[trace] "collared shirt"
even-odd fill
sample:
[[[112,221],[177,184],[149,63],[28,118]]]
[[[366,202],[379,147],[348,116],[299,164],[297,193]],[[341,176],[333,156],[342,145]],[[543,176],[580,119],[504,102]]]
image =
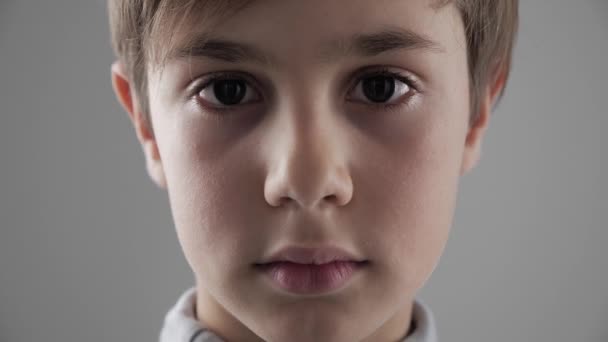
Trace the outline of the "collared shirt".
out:
[[[198,321],[195,316],[196,292],[196,287],[191,287],[182,293],[174,306],[169,310],[164,319],[163,327],[161,329],[159,342],[225,342]],[[434,317],[428,306],[417,297],[414,302],[412,317],[412,323],[414,326],[414,331],[400,342],[437,342],[437,336],[436,325]]]

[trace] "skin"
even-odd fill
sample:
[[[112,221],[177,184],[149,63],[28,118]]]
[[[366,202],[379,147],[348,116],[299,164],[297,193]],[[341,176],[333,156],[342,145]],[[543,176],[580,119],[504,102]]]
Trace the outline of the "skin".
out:
[[[146,157],[149,176],[160,187],[167,190],[179,241],[197,282],[196,312],[198,319],[226,341],[397,341],[406,336],[410,327],[413,299],[433,272],[444,249],[452,222],[459,179],[476,165],[492,105],[505,81],[502,74],[486,87],[477,122],[469,126],[469,94],[465,36],[460,14],[452,4],[433,10],[426,0],[367,0],[333,1],[257,1],[214,27],[220,37],[253,45],[273,57],[274,64],[230,63],[208,59],[170,60],[162,74],[149,68],[150,114],[154,136],[147,127],[123,67],[118,61],[112,66],[112,80],[117,97],[129,115]],[[337,245],[371,262],[340,291],[322,296],[295,296],[276,290],[251,265],[286,245],[310,246]],[[422,33],[441,45],[441,52],[422,49],[397,50],[372,57],[347,56],[324,64],[314,55],[328,39],[378,30],[388,24]],[[197,105],[186,89],[209,74],[227,70],[250,74],[252,94],[258,93],[263,98],[248,104],[236,105],[228,118]],[[362,95],[356,96],[349,86],[362,82],[354,73],[368,66],[389,66],[391,71],[416,76],[420,88],[401,98],[402,104],[387,112],[374,106]],[[215,100],[212,91],[206,91],[203,103]]]

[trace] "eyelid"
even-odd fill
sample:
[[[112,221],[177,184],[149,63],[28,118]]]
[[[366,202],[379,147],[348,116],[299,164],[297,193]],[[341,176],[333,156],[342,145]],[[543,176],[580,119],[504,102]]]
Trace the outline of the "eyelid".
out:
[[[382,76],[391,77],[396,79],[406,84],[415,92],[422,92],[422,86],[421,82],[417,76],[410,72],[400,71],[393,71],[393,67],[383,66],[370,66],[359,70],[355,72],[354,76],[352,78],[354,83],[350,85],[347,89],[348,93],[354,90],[354,89],[362,79],[375,76]]]

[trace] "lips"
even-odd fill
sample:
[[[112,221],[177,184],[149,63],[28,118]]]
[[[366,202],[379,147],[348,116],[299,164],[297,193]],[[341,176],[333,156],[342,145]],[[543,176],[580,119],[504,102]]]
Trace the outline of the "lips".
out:
[[[356,256],[355,254],[334,246],[328,246],[312,248],[292,246],[288,246],[273,254],[256,265],[260,265],[284,262],[289,262],[299,264],[309,264],[320,265],[338,261],[362,263],[367,261],[366,259]]]
[[[309,248],[294,246],[287,246],[253,266],[269,280],[272,287],[283,293],[288,293],[292,295],[328,295],[346,288],[348,284],[355,280],[355,274],[363,274],[369,261],[349,251],[333,246],[325,246],[314,248]]]
[[[365,263],[361,263],[344,261],[336,261],[320,265],[310,264],[301,264],[289,262],[278,262],[257,266],[259,270],[269,282],[274,289],[282,293],[299,296],[304,295],[308,296],[315,295],[329,295],[347,288],[356,278],[356,274],[364,274]]]

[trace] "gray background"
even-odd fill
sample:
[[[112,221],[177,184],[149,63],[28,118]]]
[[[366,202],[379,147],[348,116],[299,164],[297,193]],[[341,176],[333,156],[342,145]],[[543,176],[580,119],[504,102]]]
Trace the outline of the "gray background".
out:
[[[104,1],[69,0],[39,1],[0,1],[0,341],[155,341],[164,315],[184,289],[195,284],[174,232],[166,195],[147,178],[144,158],[128,118],[113,97],[110,78],[111,53]],[[479,166],[462,180],[454,226],[444,256],[420,296],[430,305],[436,317],[441,341],[608,341],[608,179],[608,85],[608,0],[522,0],[520,33],[507,95],[491,119]]]

